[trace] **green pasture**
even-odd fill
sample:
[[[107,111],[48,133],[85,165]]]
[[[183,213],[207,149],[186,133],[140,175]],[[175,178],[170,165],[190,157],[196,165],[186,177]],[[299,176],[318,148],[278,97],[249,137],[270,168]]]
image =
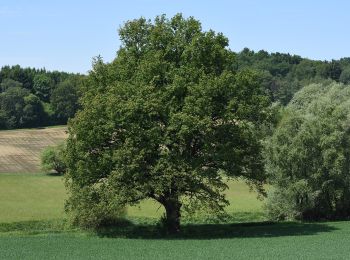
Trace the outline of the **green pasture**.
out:
[[[62,177],[39,174],[0,174],[0,223],[17,222],[21,221],[44,220],[64,218],[64,202],[66,195]]]
[[[63,182],[63,178],[59,176],[53,176],[41,174],[0,174],[0,210],[0,223],[16,222],[23,221],[32,221],[56,219],[64,218],[64,201],[66,197],[66,193]],[[254,192],[250,192],[248,187],[244,182],[240,181],[234,182],[232,181],[228,183],[230,188],[226,194],[230,201],[230,206],[226,209],[230,213],[237,213],[238,215],[244,213],[262,213],[262,201],[258,200]],[[159,218],[164,212],[162,207],[154,201],[149,200],[141,203],[140,205],[128,208],[128,216],[140,218]]]
[[[293,222],[272,223],[265,221],[262,208],[263,202],[256,199],[256,195],[242,182],[229,182],[228,197],[231,203],[227,210],[232,215],[232,221],[224,223],[217,223],[207,224],[185,221],[180,234],[171,238],[163,235],[157,227],[157,219],[163,212],[159,205],[151,201],[145,201],[140,206],[128,208],[128,221],[123,222],[114,228],[107,229],[96,232],[85,232],[69,227],[64,221],[64,213],[63,208],[66,195],[62,177],[39,174],[0,174],[0,259],[330,259],[330,251],[332,259],[346,259],[350,253],[348,242],[350,238],[350,222],[301,223]]]

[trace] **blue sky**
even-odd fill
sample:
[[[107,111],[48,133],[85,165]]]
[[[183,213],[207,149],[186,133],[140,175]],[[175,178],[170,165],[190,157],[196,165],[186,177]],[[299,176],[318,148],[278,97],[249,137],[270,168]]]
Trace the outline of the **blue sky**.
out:
[[[187,16],[193,16],[201,21],[204,30],[212,29],[225,34],[230,39],[230,48],[236,52],[247,46],[254,50],[264,49],[270,52],[287,52],[314,59],[336,59],[350,56],[350,35],[349,31],[350,19],[350,1],[344,0],[291,0],[287,1],[277,0],[211,0],[138,0],[120,1],[98,0],[30,0],[0,0],[0,66],[17,64],[45,69],[85,73],[91,68],[91,61],[94,56],[101,55],[105,61],[112,61],[120,44],[117,30],[125,21],[143,16],[147,18],[153,18],[157,15],[164,14],[171,16],[179,12]]]

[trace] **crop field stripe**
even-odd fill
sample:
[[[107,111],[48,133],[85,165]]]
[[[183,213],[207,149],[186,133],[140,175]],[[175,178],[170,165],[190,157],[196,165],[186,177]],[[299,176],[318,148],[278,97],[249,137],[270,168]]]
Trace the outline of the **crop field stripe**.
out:
[[[66,127],[61,127],[38,129],[12,130],[13,131],[0,131],[0,173],[34,173],[40,171],[40,155],[43,149],[48,146],[54,145],[62,141],[67,137]]]

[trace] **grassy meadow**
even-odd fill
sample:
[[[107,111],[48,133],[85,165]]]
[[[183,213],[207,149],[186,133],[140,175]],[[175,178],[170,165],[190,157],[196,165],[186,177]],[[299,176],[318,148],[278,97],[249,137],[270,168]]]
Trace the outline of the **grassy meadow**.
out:
[[[66,192],[63,182],[63,178],[59,176],[54,176],[37,173],[39,174],[0,174],[0,208],[5,210],[0,211],[0,223],[16,222],[23,221],[60,219],[64,218],[64,201],[66,197]],[[240,181],[234,182],[229,182],[230,188],[227,193],[228,198],[230,198],[230,205],[226,210],[231,213],[246,214],[262,213],[262,201],[258,200],[255,193],[250,191],[246,184]],[[162,207],[154,201],[149,200],[142,202],[139,206],[129,207],[127,211],[128,217],[135,218],[145,218],[158,219],[164,212]]]
[[[201,224],[185,220],[181,234],[174,237],[166,237],[158,231],[156,224],[163,211],[157,204],[147,200],[139,206],[128,208],[128,220],[115,228],[102,230],[97,233],[85,232],[68,227],[64,221],[64,213],[63,208],[66,195],[62,177],[39,174],[0,174],[0,259],[160,259],[225,259],[229,258],[248,259],[302,259],[329,259],[328,253],[332,252],[332,259],[342,259],[350,253],[348,242],[350,238],[350,222],[302,223],[292,222],[272,223],[265,221],[262,208],[263,202],[256,199],[256,195],[242,182],[229,182],[230,189],[227,194],[231,204],[227,210],[233,218],[227,223]]]
[[[0,223],[17,222],[23,221],[59,219],[64,217],[64,201],[66,196],[66,192],[64,187],[62,178],[57,176],[51,176],[40,174],[0,174],[0,208],[2,209],[0,212]]]

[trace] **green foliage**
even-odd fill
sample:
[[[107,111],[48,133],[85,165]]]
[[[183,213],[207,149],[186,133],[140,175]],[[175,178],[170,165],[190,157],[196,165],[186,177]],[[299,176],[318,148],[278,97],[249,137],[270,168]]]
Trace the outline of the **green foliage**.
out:
[[[48,102],[53,88],[53,82],[50,77],[44,74],[39,74],[35,76],[33,82],[34,82],[33,87],[36,95],[41,99],[46,102]]]
[[[350,66],[349,66],[345,68],[342,72],[340,76],[339,81],[345,84],[350,83]]]
[[[7,128],[12,128],[16,127],[21,124],[22,112],[24,105],[24,97],[30,93],[26,90],[21,88],[16,87],[18,88],[11,88],[7,90],[7,91],[0,94],[0,103],[1,109],[3,112],[5,120],[5,124]]]
[[[80,86],[84,76],[65,73],[56,71],[50,72],[43,69],[39,70],[30,68],[22,68],[18,65],[14,66],[5,66],[0,69],[0,93],[2,101],[2,105],[0,105],[0,129],[6,129],[28,127],[45,126],[55,124],[65,124],[69,118],[73,116],[78,107],[78,94]]]
[[[240,52],[236,53],[230,51],[229,66],[232,71],[243,71],[249,69],[259,72],[260,85],[273,102],[279,102],[283,105],[287,105],[295,93],[304,86],[314,82],[318,83],[329,79],[345,83],[349,82],[350,58],[328,61],[318,61],[301,58],[300,56],[280,53],[269,53],[263,50],[255,52],[246,48]],[[0,109],[0,128],[4,129],[11,128],[42,126],[60,124],[65,124],[75,113],[79,106],[80,90],[84,76],[55,71],[50,72],[44,69],[22,68],[18,65],[15,66],[5,66],[0,69],[0,86],[3,92],[10,88],[23,88],[28,90],[39,98],[44,107],[44,115],[38,114],[32,116],[41,120],[32,120],[27,124],[18,123],[12,116],[6,117],[7,112]],[[215,53],[213,57],[206,57],[206,53],[216,50],[210,50],[209,46],[201,50],[197,48],[202,42],[193,43],[192,50],[196,50],[196,54],[187,49],[182,58],[178,55],[185,49],[184,44],[191,39],[191,33],[187,32],[176,40],[177,42],[172,45],[168,45],[164,41],[171,40],[171,34],[169,29],[166,34],[155,35],[151,42],[163,41],[164,46],[164,58],[168,59],[172,58],[180,63],[190,59],[192,63],[202,62],[201,68],[205,74],[208,66],[208,71],[212,70],[213,65],[218,67],[214,70],[220,71],[223,64],[220,64],[220,53]],[[103,68],[94,76],[101,78],[98,84],[105,84],[114,79],[109,74],[127,79],[138,65],[136,63],[141,57],[141,47],[147,46],[147,35],[149,28],[148,21],[144,19],[121,31],[121,36],[135,56],[127,62],[129,67],[118,69],[118,72]],[[136,39],[128,39],[128,33],[132,30],[139,30]],[[157,67],[143,68],[147,74],[147,70],[153,70]],[[156,50],[148,49],[148,56]],[[220,41],[228,41],[223,36]],[[170,69],[165,66],[162,71]],[[167,64],[162,62],[158,67]],[[163,75],[165,81],[168,75]],[[174,22],[174,28],[178,25]],[[207,35],[210,39],[210,31]],[[141,29],[136,29],[137,25]]]
[[[272,195],[268,204],[270,213],[278,218],[342,218],[350,216],[350,178],[349,174],[350,160],[350,133],[349,129],[350,111],[350,90],[349,86],[333,83],[326,84],[313,84],[305,87],[296,94],[285,110],[281,121],[266,146],[267,168],[270,175],[270,179],[276,190]]]
[[[112,225],[117,223],[127,214],[124,206],[119,204],[113,191],[109,190],[109,187],[103,183],[100,183],[93,186],[86,186],[75,191],[72,191],[72,196],[70,197],[69,204],[66,205],[66,211],[68,211],[70,220],[73,225],[86,229],[95,229]]]
[[[0,85],[1,87],[1,92],[3,92],[10,88],[20,88],[24,85],[23,84],[17,81],[10,79],[7,78],[3,80],[2,81]]]
[[[39,98],[33,94],[29,94],[28,96],[24,97],[24,101],[25,105],[23,108],[23,126],[27,126],[28,127],[39,125],[45,117],[44,110],[43,106]]]
[[[116,195],[111,197],[121,205],[134,205],[145,199],[154,199],[165,207],[169,232],[177,232],[180,224],[180,209],[190,210],[199,206],[206,208],[217,214],[221,213],[228,202],[222,192],[227,188],[223,176],[235,177],[241,176],[261,190],[265,178],[260,153],[260,128],[270,115],[268,110],[269,102],[258,82],[258,74],[247,69],[235,74],[231,66],[234,56],[227,48],[228,42],[227,38],[212,31],[202,32],[200,23],[193,18],[185,19],[179,14],[170,19],[163,16],[157,17],[153,23],[142,18],[127,22],[120,30],[122,45],[115,60],[110,64],[104,64],[101,59],[97,59],[88,80],[88,85],[82,100],[83,107],[69,125],[67,182],[71,192],[71,198],[68,202],[69,209],[79,209],[72,201],[77,193],[97,186]]]
[[[38,97],[32,94],[28,90],[21,88],[17,87],[13,87],[8,89],[4,92],[0,94],[0,111],[2,112],[0,116],[1,126],[3,128],[7,128],[30,127],[40,125],[44,116],[44,110],[41,102]]]
[[[22,68],[18,65],[14,66],[5,66],[0,69],[0,81],[2,82],[7,79],[11,79],[20,83],[23,84],[23,87],[29,90],[32,90],[33,84],[33,79],[35,74],[45,72],[42,70],[38,70],[31,68]]]
[[[59,123],[59,120],[56,119],[55,112],[54,112],[52,107],[50,103],[46,103],[44,102],[42,103],[45,116],[45,121],[44,119],[45,125],[56,125],[54,124]]]
[[[58,119],[64,122],[73,117],[78,108],[78,98],[79,98],[78,94],[77,83],[72,80],[73,79],[68,79],[58,84],[56,88],[53,91],[51,97],[51,103],[53,110],[55,114]]]
[[[233,65],[238,71],[247,68],[256,69],[263,72],[264,76],[263,85],[270,96],[272,101],[277,101],[285,105],[291,100],[294,94],[304,86],[314,83],[331,79],[331,80],[345,82],[346,74],[341,75],[346,68],[349,67],[350,63],[349,59],[345,58],[339,60],[325,61],[309,60],[296,55],[285,54],[281,53],[270,53],[263,51],[255,52],[247,48],[237,53]]]
[[[267,212],[268,218],[274,220],[288,220],[303,219],[303,213],[313,208],[312,207],[310,202],[310,198],[315,199],[310,197],[312,191],[309,186],[305,179],[301,179],[296,181],[290,182],[284,187],[278,186],[276,188],[272,187],[268,193],[268,199],[265,205],[265,209]],[[304,199],[307,198],[307,200]]]
[[[28,90],[18,87],[14,87],[6,89],[6,91],[0,94],[0,111],[2,112],[0,116],[1,124],[3,128],[8,128],[29,127],[34,126],[39,124],[44,116],[43,106],[38,97],[32,94]]]
[[[43,170],[48,172],[55,171],[57,174],[62,175],[66,172],[65,151],[65,143],[62,143],[56,146],[51,146],[44,149],[41,155],[41,165]]]
[[[332,79],[333,80],[338,81],[342,71],[341,65],[340,65],[339,61],[333,60],[328,64],[328,66],[327,73],[328,77]]]

